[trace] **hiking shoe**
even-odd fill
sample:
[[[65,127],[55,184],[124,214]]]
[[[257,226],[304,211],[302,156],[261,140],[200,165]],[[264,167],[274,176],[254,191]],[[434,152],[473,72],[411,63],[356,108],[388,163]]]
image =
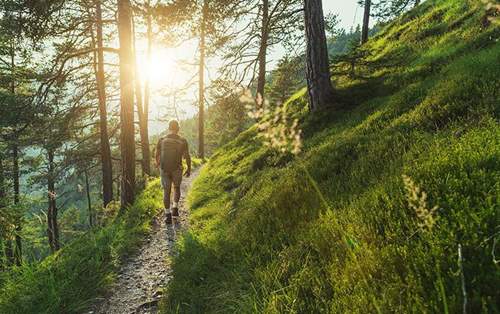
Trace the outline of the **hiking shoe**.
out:
[[[172,216],[175,217],[179,217],[179,212],[178,208],[174,207],[173,209],[172,207]]]
[[[170,213],[166,213],[166,218],[165,220],[166,224],[172,224],[172,214]]]

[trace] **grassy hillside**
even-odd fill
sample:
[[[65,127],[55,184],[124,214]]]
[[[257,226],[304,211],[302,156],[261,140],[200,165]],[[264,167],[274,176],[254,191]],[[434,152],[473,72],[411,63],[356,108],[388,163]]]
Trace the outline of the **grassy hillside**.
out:
[[[479,1],[455,0],[428,0],[381,31],[364,49],[371,53],[357,70],[358,77],[336,77],[337,102],[342,108],[312,116],[307,113],[304,91],[300,91],[287,104],[290,114],[300,118],[304,136],[304,151],[297,156],[281,154],[263,146],[254,127],[218,151],[204,168],[190,195],[192,230],[184,238],[174,265],[174,276],[163,304],[164,312],[205,313],[234,312],[296,313],[439,312],[462,312],[464,288],[466,293],[468,313],[500,312],[500,270],[494,259],[500,257],[500,250],[494,247],[494,240],[499,238],[500,152],[499,102],[500,96],[500,30],[487,23]],[[411,178],[405,186],[402,175]],[[428,195],[425,201],[421,198],[423,190]],[[461,246],[462,260],[457,257]]]
[[[132,251],[142,240],[145,233],[149,230],[151,219],[162,203],[162,194],[158,192],[160,188],[159,179],[151,182],[132,207],[122,216],[117,218],[110,224],[100,229],[89,232],[77,240],[66,246],[57,253],[47,258],[42,263],[31,265],[26,264],[16,269],[6,280],[0,288],[0,313],[82,313],[94,302],[94,298],[103,294],[105,290],[113,281],[122,258]]]

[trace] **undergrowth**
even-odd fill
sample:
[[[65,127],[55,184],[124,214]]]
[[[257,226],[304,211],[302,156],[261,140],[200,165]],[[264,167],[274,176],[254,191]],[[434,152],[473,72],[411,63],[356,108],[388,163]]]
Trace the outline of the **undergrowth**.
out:
[[[277,152],[263,145],[255,126],[216,152],[202,171],[190,192],[191,228],[179,245],[180,252],[173,262],[173,277],[162,304],[163,312],[198,313],[342,313],[391,312],[416,312],[451,313],[462,312],[464,300],[469,313],[500,312],[498,250],[495,246],[499,236],[500,154],[499,100],[500,96],[500,30],[496,25],[484,25],[484,11],[479,1],[429,0],[388,25],[364,47],[369,53],[355,76],[336,77],[337,108],[314,115],[307,113],[305,90],[299,91],[287,104],[291,115],[300,119],[303,136],[303,152],[297,156]]]
[[[116,272],[123,256],[128,254],[137,247],[150,227],[151,219],[161,205],[161,197],[159,180],[151,181],[145,190],[125,213],[103,228],[89,231],[79,239],[66,246],[40,263],[31,265],[25,264],[13,270],[0,289],[0,313],[18,314],[31,313],[81,313],[95,302],[96,297],[102,295],[115,279]]]

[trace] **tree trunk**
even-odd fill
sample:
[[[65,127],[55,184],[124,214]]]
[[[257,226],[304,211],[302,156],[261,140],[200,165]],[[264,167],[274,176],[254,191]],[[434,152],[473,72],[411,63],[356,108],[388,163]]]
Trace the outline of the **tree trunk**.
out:
[[[148,128],[149,120],[150,93],[150,79],[147,75],[145,79],[144,96],[144,110],[143,115],[146,126],[144,129],[146,133],[145,132],[145,137],[147,140],[147,146],[148,148],[147,153],[149,154],[147,157],[149,168],[151,165],[151,160],[149,138],[149,132]],[[151,10],[150,6],[150,2],[148,0],[147,5],[147,17],[146,21],[147,35],[147,51],[146,53],[147,63],[150,67],[151,63],[152,47],[153,43],[152,22]],[[143,159],[146,158],[143,154]]]
[[[12,248],[12,242],[10,238],[10,235],[4,232],[0,234],[0,240],[4,243],[4,247],[0,247],[0,249],[4,248],[2,253],[5,255],[5,260],[8,266],[14,264],[14,258]],[[0,153],[0,208],[4,207],[7,203],[6,200],[5,177],[4,169],[3,164],[3,157]],[[3,264],[0,264],[0,268],[3,268]]]
[[[262,107],[264,104],[263,100],[265,95],[266,73],[267,53],[269,34],[269,0],[262,0],[262,7],[261,36],[259,52],[258,56],[259,64],[258,76],[257,89],[258,99],[261,98],[257,103],[257,107]]]
[[[134,80],[133,76],[134,68],[134,63],[132,44],[131,6],[129,0],[118,0],[118,26],[120,49],[120,95],[121,109],[120,113],[121,131],[121,160],[122,166],[121,189],[121,212],[123,213],[126,208],[133,203],[135,196],[135,154],[134,109]]]
[[[59,241],[59,233],[57,219],[58,211],[56,202],[55,181],[54,153],[52,148],[47,150],[48,156],[48,174],[47,178],[48,198],[48,204],[47,219],[48,227],[47,234],[48,232],[49,245],[52,253],[56,252],[60,248]]]
[[[4,238],[3,234],[0,234],[0,277],[2,272],[3,273],[6,267],[5,260],[6,260],[5,256],[5,252],[4,247],[5,249],[4,242]]]
[[[121,176],[116,179],[116,191],[117,199],[121,199]]]
[[[371,0],[365,0],[364,9],[364,14],[361,39],[361,44],[363,44],[367,42],[368,41],[369,31],[370,11],[371,9]]]
[[[0,208],[3,208],[6,204],[6,200],[5,177],[5,173],[3,163],[3,156],[0,152]]]
[[[199,51],[200,49],[199,72],[199,94],[198,133],[199,141],[198,150],[198,154],[201,159],[205,159],[204,142],[204,112],[205,106],[204,87],[204,71],[205,61],[206,37],[206,21],[208,10],[208,0],[204,0],[203,4],[201,25],[200,32],[200,44]]]
[[[14,204],[17,211],[19,211],[20,195],[20,182],[19,159],[19,149],[16,143],[17,139],[13,142],[12,151],[13,173],[12,172],[14,195]],[[22,240],[20,235],[22,230],[21,221],[21,213],[17,213],[18,215],[18,220],[16,223],[16,227],[15,242],[16,244],[14,252],[15,262],[17,265],[21,265],[22,261]]]
[[[96,19],[97,59],[97,66],[95,67],[95,71],[99,103],[100,123],[99,121],[100,131],[100,144],[102,171],[103,206],[106,207],[113,199],[112,162],[107,123],[107,113],[104,64],[103,39],[102,13],[101,4],[101,0],[95,0]]]
[[[20,188],[19,180],[20,176],[19,169],[19,150],[17,142],[18,139],[16,135],[13,141],[12,153],[13,161],[13,177],[14,199],[14,203],[16,210],[20,210],[19,208],[20,194]],[[18,213],[18,220],[16,224],[15,242],[16,244],[14,252],[15,263],[20,266],[22,262],[22,247],[21,230],[22,232],[21,219],[22,213]],[[13,38],[10,46],[11,68],[11,74],[10,91],[13,97],[16,93],[16,87],[15,70],[16,66],[15,59],[15,43]]]
[[[307,44],[307,78],[309,101],[309,105],[312,112],[322,108],[326,107],[332,103],[334,94],[331,81],[329,69],[329,63],[323,12],[321,0],[308,0],[304,2],[305,20],[305,25]]]
[[[88,207],[89,222],[89,226],[92,228],[94,225],[94,216],[92,208],[91,200],[90,187],[88,176],[88,172],[86,169],[84,172],[85,177],[86,191],[86,192]]]
[[[143,102],[141,85],[138,67],[135,34],[135,25],[133,21],[133,44],[135,59],[135,65],[134,69],[135,79],[135,91],[136,103],[139,121],[139,128],[141,141],[142,163],[141,161],[142,171],[143,175],[151,175],[150,164],[150,150],[148,130],[148,122],[146,119],[143,107]]]

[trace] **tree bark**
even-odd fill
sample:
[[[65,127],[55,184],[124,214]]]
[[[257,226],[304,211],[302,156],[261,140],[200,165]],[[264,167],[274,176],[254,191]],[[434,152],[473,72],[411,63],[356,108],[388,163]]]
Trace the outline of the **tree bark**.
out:
[[[201,159],[205,159],[204,142],[204,112],[205,106],[204,87],[204,75],[205,71],[204,66],[205,66],[206,36],[206,22],[208,11],[208,0],[204,0],[203,4],[202,13],[201,25],[200,30],[200,44],[199,48],[200,52],[199,69],[199,97],[198,130],[198,138],[199,142],[198,149],[198,154]]]
[[[116,192],[117,198],[120,198],[121,200],[121,176],[116,179]]]
[[[20,182],[19,159],[19,149],[15,139],[12,148],[12,153],[13,171],[12,176],[13,180],[14,200],[14,204],[17,210],[19,210],[20,196]],[[16,245],[14,251],[14,256],[16,265],[21,265],[22,261],[22,239],[20,234],[22,230],[21,221],[21,213],[18,213],[18,220],[16,223],[16,228],[15,241]]]
[[[59,238],[59,232],[57,219],[58,211],[56,202],[55,181],[54,151],[52,148],[47,149],[48,159],[48,174],[47,178],[48,198],[48,206],[47,217],[48,227],[47,234],[48,232],[49,245],[52,253],[53,253],[60,249]]]
[[[0,236],[5,238],[4,239],[0,238],[1,241],[4,242],[4,247],[0,247],[0,249],[4,248],[2,253],[5,255],[5,260],[7,265],[11,265],[14,263],[14,259],[12,247],[12,242],[9,234],[5,233],[0,234]],[[5,175],[3,163],[3,157],[0,153],[0,209],[6,205],[6,198],[5,179]],[[4,267],[0,264],[0,269]]]
[[[6,198],[5,179],[5,173],[3,163],[3,156],[0,152],[0,208],[2,208],[5,206],[6,202],[5,198]]]
[[[121,129],[121,160],[122,166],[121,189],[121,212],[123,213],[128,206],[132,204],[135,198],[135,154],[134,119],[134,80],[133,76],[134,68],[134,63],[132,44],[131,6],[129,0],[118,0],[118,26],[120,49],[120,93],[121,109],[120,113]]]
[[[324,18],[321,0],[306,0],[304,3],[305,25],[307,44],[307,51],[306,55],[307,61],[307,78],[309,101],[309,106],[312,112],[319,109],[324,108],[332,104],[334,92],[332,86],[329,69],[329,63]]]
[[[92,228],[94,225],[94,215],[93,213],[91,200],[90,187],[88,176],[88,172],[86,169],[84,172],[85,177],[86,191],[86,192],[88,207],[89,222],[89,226]]]
[[[260,95],[260,101],[257,102],[257,106],[260,107],[264,106],[264,102],[266,78],[266,73],[267,53],[269,34],[269,0],[262,0],[262,8],[261,35],[259,52],[258,56],[259,62],[258,78],[257,85],[257,94]]]
[[[135,81],[135,93],[137,110],[138,114],[141,143],[142,161],[141,160],[142,171],[143,175],[151,175],[150,164],[150,150],[148,130],[148,122],[146,119],[144,110],[143,105],[143,101],[141,85],[139,73],[138,68],[138,62],[137,58],[135,26],[133,21],[133,43],[135,62],[134,72],[135,76],[134,83]]]
[[[20,192],[20,186],[19,181],[20,177],[19,168],[19,150],[17,142],[17,133],[14,137],[12,149],[13,167],[13,177],[14,199],[14,204],[17,210],[19,210]],[[21,265],[22,261],[22,240],[20,235],[22,230],[21,219],[22,213],[18,213],[18,221],[16,222],[16,226],[15,241],[16,245],[14,251],[14,257],[16,265]],[[12,37],[10,48],[11,66],[11,73],[10,92],[14,97],[16,93],[16,88],[15,69],[16,65],[15,58],[15,43]]]
[[[144,94],[144,110],[143,114],[144,120],[146,124],[145,130],[146,134],[148,150],[146,151],[150,154],[147,157],[149,168],[151,165],[151,160],[149,138],[149,132],[148,128],[149,120],[150,95],[150,79],[147,75],[145,79]],[[147,36],[147,50],[146,55],[147,63],[150,67],[151,63],[152,49],[153,42],[152,19],[151,12],[150,1],[147,1],[147,16],[146,20]]]
[[[95,71],[99,104],[99,109],[100,119],[99,123],[100,129],[100,147],[101,153],[102,175],[103,206],[106,207],[113,199],[113,189],[112,166],[111,153],[108,133],[107,118],[107,112],[105,80],[103,41],[103,30],[101,0],[95,0],[96,22],[97,59],[97,66],[95,67]]]
[[[371,8],[371,0],[365,0],[364,9],[364,13],[362,29],[361,42],[362,45],[368,41],[369,33],[370,12]]]

